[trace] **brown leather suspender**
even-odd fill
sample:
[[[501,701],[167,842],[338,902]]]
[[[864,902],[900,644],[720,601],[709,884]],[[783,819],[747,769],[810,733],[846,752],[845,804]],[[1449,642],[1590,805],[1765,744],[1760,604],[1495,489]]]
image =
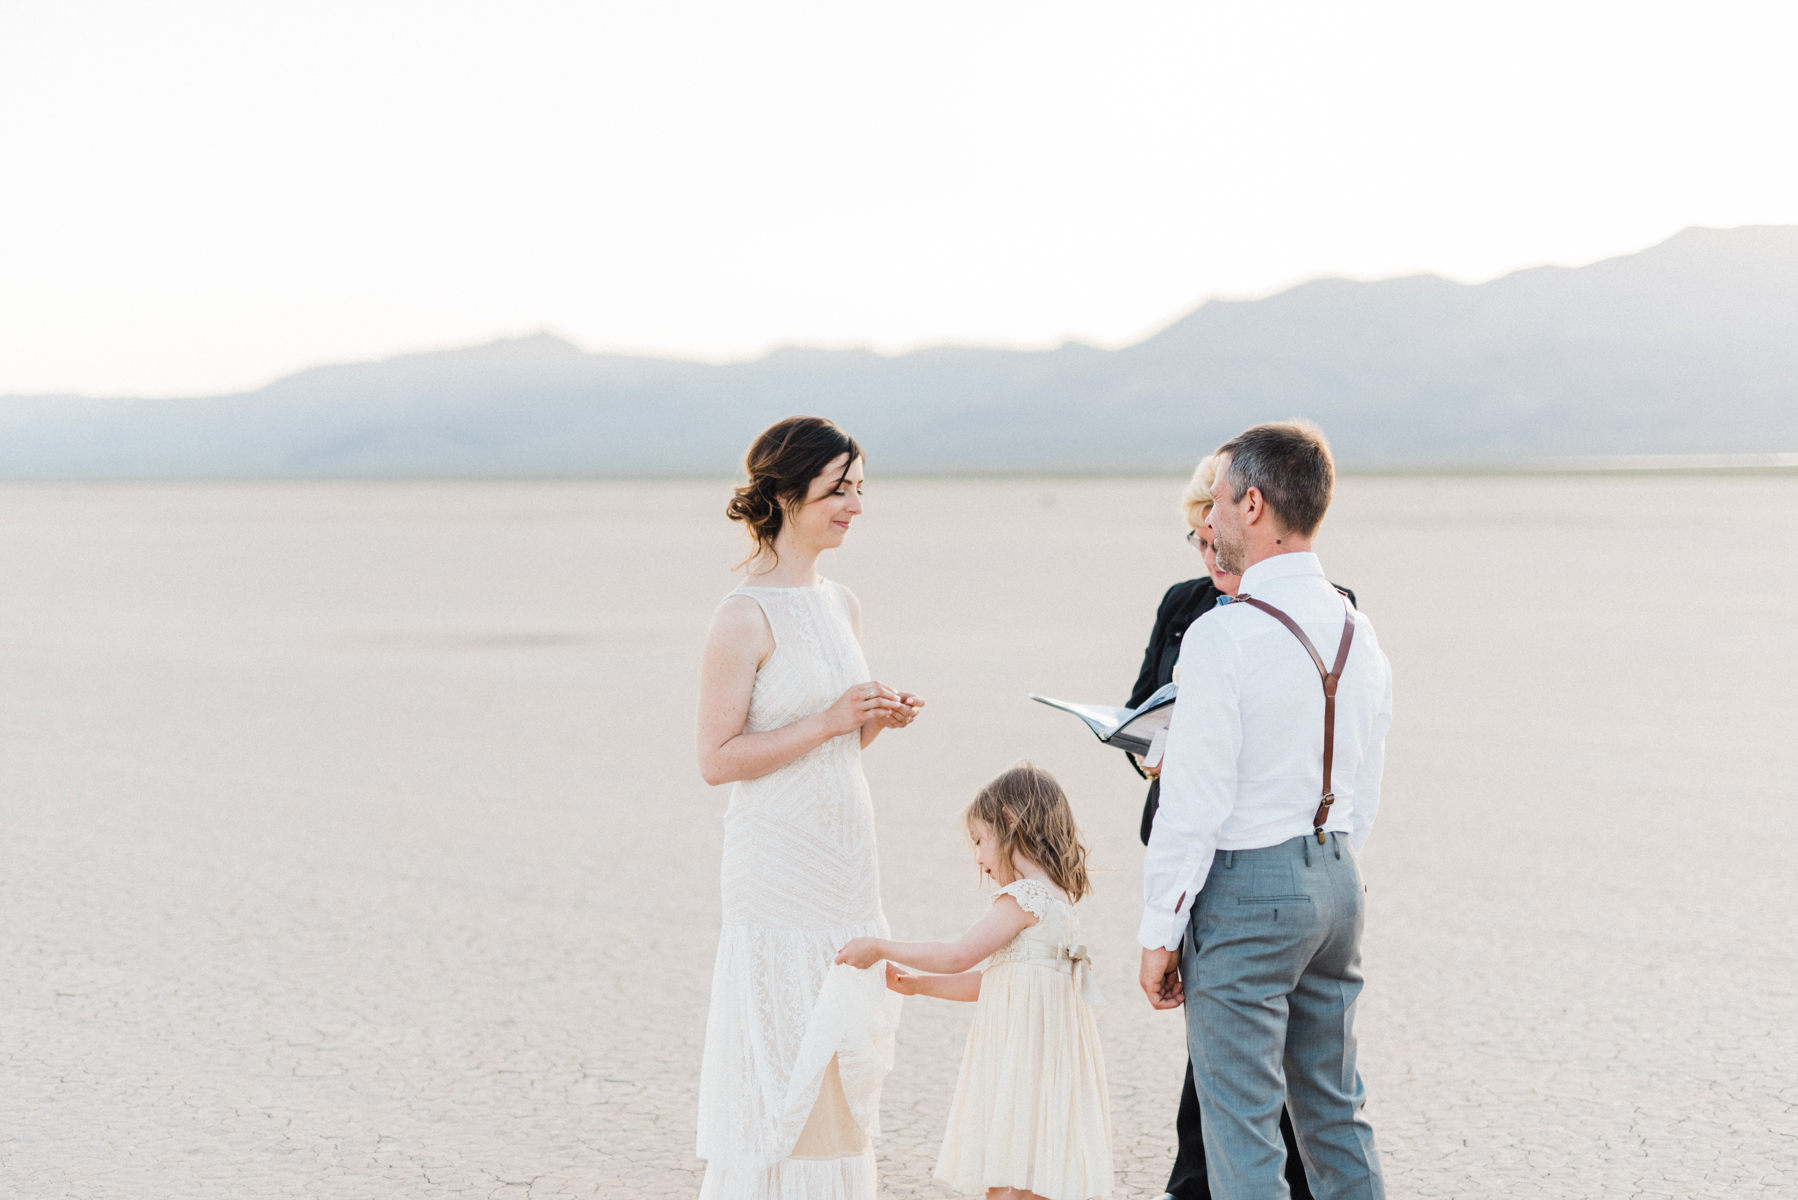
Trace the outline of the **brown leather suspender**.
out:
[[[1237,595],[1236,602],[1246,603],[1274,617],[1296,637],[1309,654],[1321,678],[1325,698],[1322,776],[1323,793],[1314,817],[1314,832],[1320,845],[1324,843],[1323,828],[1335,799],[1332,787],[1332,775],[1335,698],[1339,682],[1347,661],[1354,633],[1353,615],[1344,599],[1345,622],[1333,669],[1327,669],[1322,658],[1310,640],[1297,623],[1280,609],[1247,595]]]

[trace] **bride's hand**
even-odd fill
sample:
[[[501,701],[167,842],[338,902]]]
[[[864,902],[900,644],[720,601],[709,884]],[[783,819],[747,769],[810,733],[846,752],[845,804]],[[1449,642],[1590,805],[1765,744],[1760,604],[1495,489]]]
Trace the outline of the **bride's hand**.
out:
[[[851,686],[823,715],[834,736],[858,731],[871,720],[881,719],[900,704],[899,693],[874,680]]]
[[[924,705],[924,700],[913,693],[897,693],[898,706],[887,710],[875,718],[882,728],[903,728],[915,720],[918,712]]]
[[[863,970],[867,969],[884,957],[879,939],[869,938],[856,938],[847,943],[840,951],[835,960],[836,964],[845,964]]]

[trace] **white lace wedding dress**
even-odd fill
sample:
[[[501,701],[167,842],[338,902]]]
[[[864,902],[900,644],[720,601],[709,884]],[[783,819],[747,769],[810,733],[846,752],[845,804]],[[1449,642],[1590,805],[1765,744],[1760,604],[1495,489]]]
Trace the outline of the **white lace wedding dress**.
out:
[[[723,926],[714,974],[700,1083],[697,1153],[708,1162],[701,1200],[875,1200],[877,1179],[871,1138],[878,1135],[879,1088],[890,1065],[900,998],[884,988],[884,972],[832,966],[838,948],[856,936],[889,936],[879,899],[871,797],[862,771],[859,733],[832,739],[782,768],[734,786],[724,819]],[[841,587],[827,580],[808,588],[737,588],[761,605],[777,647],[757,673],[745,728],[749,733],[776,729],[828,707],[849,687],[870,677]]]

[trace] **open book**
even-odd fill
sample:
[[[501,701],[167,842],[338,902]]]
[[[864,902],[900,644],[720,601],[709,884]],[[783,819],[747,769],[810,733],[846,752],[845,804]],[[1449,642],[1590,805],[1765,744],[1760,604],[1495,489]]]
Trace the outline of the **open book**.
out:
[[[1029,698],[1079,717],[1103,743],[1144,757],[1151,766],[1158,764],[1178,691],[1177,684],[1169,683],[1155,692],[1141,705],[1133,709],[1070,703],[1032,694]]]

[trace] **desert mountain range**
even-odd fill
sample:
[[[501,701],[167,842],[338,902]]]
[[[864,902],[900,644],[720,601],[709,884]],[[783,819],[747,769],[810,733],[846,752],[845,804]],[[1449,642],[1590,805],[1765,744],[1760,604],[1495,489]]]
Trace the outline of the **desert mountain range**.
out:
[[[889,357],[865,350],[781,349],[754,361],[718,364],[588,353],[548,332],[469,348],[307,369],[250,393],[181,399],[101,400],[64,396],[0,397],[0,478],[314,477],[730,474],[756,430],[794,412],[832,416],[859,438],[882,471],[1187,470],[1199,454],[1248,423],[1302,414],[1321,423],[1347,466],[1493,466],[1565,455],[1798,451],[1798,225],[1686,230],[1647,250],[1577,268],[1536,267],[1473,286],[1425,275],[1371,282],[1319,279],[1255,301],[1211,300],[1143,342],[1112,351],[1071,343],[1043,352],[943,346]]]

